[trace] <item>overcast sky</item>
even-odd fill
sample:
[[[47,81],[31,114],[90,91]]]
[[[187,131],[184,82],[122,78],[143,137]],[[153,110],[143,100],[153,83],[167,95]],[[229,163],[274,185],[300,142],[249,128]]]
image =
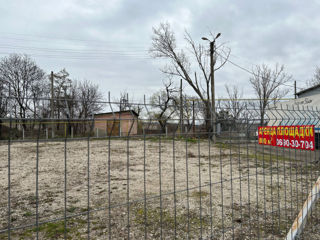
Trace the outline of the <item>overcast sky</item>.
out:
[[[194,40],[200,42],[202,36],[208,36],[210,32],[223,34],[216,42],[226,44],[231,50],[230,60],[243,67],[251,70],[254,65],[264,63],[274,66],[277,62],[285,65],[287,73],[292,75],[297,82],[298,87],[305,87],[305,81],[311,78],[316,66],[320,66],[320,5],[319,1],[276,0],[260,1],[239,0],[235,1],[201,0],[196,1],[186,0],[182,1],[164,0],[160,1],[134,0],[64,0],[46,1],[34,0],[22,1],[12,0],[8,1],[0,0],[0,57],[13,53],[25,53],[30,55],[42,69],[49,73],[51,70],[56,71],[66,68],[73,79],[87,79],[98,84],[106,97],[109,90],[114,97],[126,90],[134,99],[141,99],[145,93],[148,96],[160,89],[165,76],[158,70],[164,62],[151,58],[147,51],[151,45],[152,28],[162,22],[169,22],[175,32],[180,48],[185,45],[183,38],[184,30],[189,31]],[[249,84],[249,73],[228,63],[216,74],[216,95],[221,98],[226,96],[224,85],[238,84],[243,90],[245,97],[253,97],[253,91]],[[191,93],[190,89],[186,88],[187,92]]]

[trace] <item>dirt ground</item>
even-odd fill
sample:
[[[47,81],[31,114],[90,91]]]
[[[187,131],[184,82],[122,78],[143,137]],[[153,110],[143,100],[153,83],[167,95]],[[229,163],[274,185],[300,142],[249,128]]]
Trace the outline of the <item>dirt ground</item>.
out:
[[[10,176],[11,238],[16,239],[34,239],[38,231],[39,239],[63,239],[65,232],[68,239],[86,239],[88,234],[93,239],[142,239],[145,235],[149,239],[228,239],[283,239],[306,198],[314,181],[319,176],[319,164],[312,153],[288,152],[273,148],[262,148],[253,144],[234,144],[220,143],[213,145],[207,140],[173,140],[162,138],[138,139],[132,138],[128,141],[124,139],[83,140],[39,142],[17,142],[10,144]],[[8,143],[3,143],[0,148],[0,239],[8,239]],[[317,239],[320,227],[320,208],[318,204],[312,213],[303,236],[306,239]],[[37,210],[39,227],[36,227]],[[67,218],[66,224],[64,220],[65,213]],[[37,182],[39,199],[37,199]]]

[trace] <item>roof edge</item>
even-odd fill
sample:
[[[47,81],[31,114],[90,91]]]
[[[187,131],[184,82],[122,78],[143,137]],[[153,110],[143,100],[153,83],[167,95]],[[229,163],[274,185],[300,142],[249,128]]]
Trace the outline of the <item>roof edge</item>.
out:
[[[304,93],[315,89],[320,87],[320,84],[316,84],[318,85],[315,85],[309,88],[302,90],[301,91],[296,93],[296,95],[299,95]]]
[[[133,114],[137,116],[138,118],[139,114],[133,110],[124,110],[126,111],[121,111],[111,112],[97,113],[94,114],[94,117],[96,115],[111,114],[125,113],[129,113],[128,112]]]

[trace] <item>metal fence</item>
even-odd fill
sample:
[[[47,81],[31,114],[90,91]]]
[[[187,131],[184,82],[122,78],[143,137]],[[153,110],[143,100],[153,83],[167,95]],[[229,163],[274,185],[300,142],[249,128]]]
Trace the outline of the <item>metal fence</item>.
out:
[[[206,120],[200,113],[195,116],[195,111],[187,117],[179,112],[168,120],[164,129],[151,112],[156,110],[156,104],[130,104],[130,107],[140,106],[140,116],[135,119],[118,117],[77,119],[22,118],[13,118],[10,113],[1,120],[2,139],[0,146],[0,239],[166,239],[284,239],[289,231],[320,173],[319,150],[314,151],[271,146],[258,143],[258,128],[261,124],[260,109],[253,106],[246,106],[236,117],[232,115],[232,109],[217,108],[217,123],[216,142],[212,142],[212,134],[205,125]],[[316,109],[302,109],[279,106],[266,111],[262,125],[269,126],[315,125],[315,136],[317,145],[320,112]],[[307,222],[300,237],[304,239],[319,239],[320,229],[320,206],[318,202],[313,208],[307,210]],[[118,103],[106,101],[106,109],[113,117]],[[120,129],[122,120],[129,126],[118,135],[113,133],[114,128]],[[106,131],[98,130],[97,120],[106,123]],[[135,123],[138,131],[132,133]],[[83,129],[75,135],[76,128]]]

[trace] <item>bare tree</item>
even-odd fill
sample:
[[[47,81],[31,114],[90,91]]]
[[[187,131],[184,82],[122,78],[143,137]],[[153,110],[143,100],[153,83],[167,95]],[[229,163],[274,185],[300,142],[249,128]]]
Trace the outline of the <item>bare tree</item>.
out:
[[[243,91],[238,89],[240,88],[236,85],[227,85],[226,83],[225,87],[229,99],[227,100],[222,101],[221,106],[223,108],[227,109],[229,113],[232,117],[234,120],[238,120],[240,118],[244,111],[247,104],[246,102],[242,100],[243,96]]]
[[[0,81],[0,140],[2,136],[2,122],[3,124],[2,118],[6,117],[8,112],[7,103],[8,105],[8,99],[6,95],[7,91],[6,90],[4,81]]]
[[[284,97],[288,92],[288,90],[281,88],[286,83],[291,80],[292,76],[289,75],[284,72],[284,66],[282,65],[276,64],[275,68],[273,69],[264,64],[260,65],[262,66],[257,65],[253,71],[253,76],[249,80],[253,88],[258,99],[258,105],[260,112],[260,124],[263,125],[265,124],[264,119],[265,113],[267,108],[271,102],[276,103],[279,99]]]
[[[54,96],[55,100],[54,105],[55,114],[58,120],[59,119],[60,119],[64,113],[64,118],[66,113],[67,107],[67,105],[65,100],[71,97],[72,88],[73,82],[69,77],[70,75],[67,71],[66,69],[63,69],[58,72],[54,74]]]
[[[155,106],[156,110],[151,117],[153,117],[158,120],[159,124],[161,128],[161,132],[164,133],[169,119],[178,111],[177,106],[176,108],[177,103],[178,95],[177,97],[178,90],[174,85],[173,87],[173,83],[171,80],[167,83],[164,83],[164,89],[157,92],[151,97],[151,104]]]
[[[11,88],[11,95],[14,99],[14,103],[12,100],[10,106],[15,109],[16,117],[24,118],[32,116],[37,113],[33,110],[35,109],[34,105],[37,103],[32,100],[34,95],[40,96],[41,92],[39,86],[44,79],[45,75],[44,71],[39,68],[34,61],[30,59],[27,55],[12,54],[8,57],[2,58],[0,62],[0,81],[4,83],[6,88]],[[25,122],[23,119],[23,127],[26,128]]]
[[[176,44],[175,34],[171,29],[169,23],[160,23],[159,28],[153,28],[152,45],[150,49],[150,54],[155,58],[166,58],[171,62],[160,71],[171,76],[177,76],[185,80],[191,87],[202,101],[205,109],[206,128],[208,132],[212,131],[211,126],[211,96],[210,91],[211,87],[210,74],[210,66],[208,50],[207,48],[200,44],[196,44],[189,33],[185,31],[185,39],[189,47],[188,50],[191,54],[192,58],[189,58],[185,51],[179,50]],[[230,52],[230,50],[221,45],[214,48],[214,57],[213,59],[214,71],[218,70],[227,62]]]
[[[196,119],[204,118],[199,116],[203,114],[203,105],[201,101],[199,105],[199,100],[200,99],[195,96],[190,96],[186,94],[182,94],[182,110],[183,125],[187,127],[187,131],[190,131],[193,126],[195,127],[195,122],[199,120]],[[178,98],[177,101],[177,105],[181,106],[180,105],[180,98]]]
[[[309,80],[307,80],[307,85],[308,87],[312,87],[316,85],[319,85],[320,83],[320,67],[317,66],[314,73],[313,78]]]
[[[87,118],[98,112],[102,109],[102,104],[101,102],[103,98],[98,86],[94,84],[87,80],[84,81],[79,83],[79,94],[78,92],[80,102],[79,111],[79,118]]]

